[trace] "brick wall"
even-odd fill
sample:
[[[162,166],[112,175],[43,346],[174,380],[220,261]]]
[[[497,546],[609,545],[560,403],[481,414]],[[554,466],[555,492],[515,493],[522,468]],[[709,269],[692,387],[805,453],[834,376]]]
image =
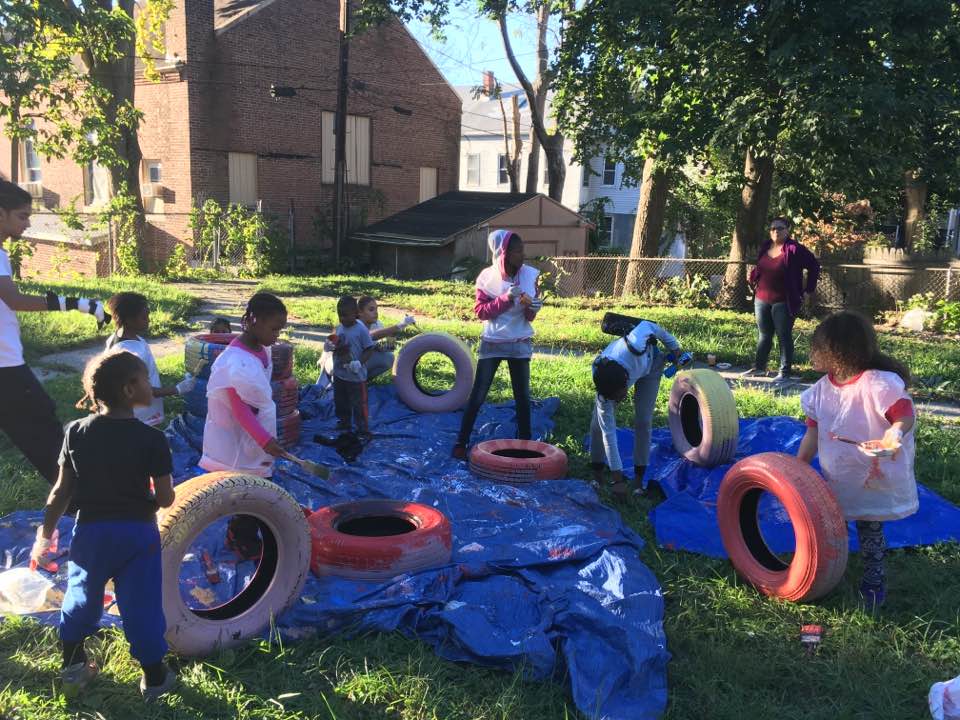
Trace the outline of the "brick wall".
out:
[[[63,280],[76,273],[83,277],[103,277],[109,274],[108,244],[104,243],[94,246],[59,243],[40,240],[32,240],[33,255],[24,259],[21,271],[22,276],[26,278],[50,279]]]
[[[266,210],[286,217],[291,200],[295,204],[297,245],[316,247],[314,217],[332,208],[333,186],[321,183],[320,113],[335,110],[336,92],[338,1],[274,0],[229,23],[222,13],[233,0],[184,0],[176,5],[166,26],[166,55],[186,62],[181,71],[167,74],[159,84],[138,78],[135,101],[144,114],[139,136],[144,159],[161,161],[164,214],[148,217],[146,262],[151,269],[160,266],[176,243],[190,239],[187,221],[192,199],[214,198],[225,203],[229,197],[227,154],[232,151],[258,154],[258,191]],[[402,25],[394,20],[351,41],[348,113],[371,118],[371,186],[348,186],[348,202],[371,222],[419,202],[419,167],[438,167],[438,193],[457,188],[460,126],[460,100]],[[44,204],[51,208],[83,195],[83,170],[67,159],[43,161]],[[275,100],[268,95],[271,83],[301,87],[296,97]],[[0,176],[9,177],[9,140],[0,136]],[[411,113],[397,113],[394,105]]]

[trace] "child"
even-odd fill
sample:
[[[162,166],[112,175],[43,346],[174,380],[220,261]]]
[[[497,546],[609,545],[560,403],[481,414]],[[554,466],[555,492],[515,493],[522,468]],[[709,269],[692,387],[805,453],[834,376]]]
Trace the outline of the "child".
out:
[[[812,337],[810,357],[814,369],[827,374],[801,395],[801,406],[806,416],[807,430],[798,450],[799,460],[810,462],[818,454],[823,475],[837,499],[846,519],[855,521],[864,565],[860,593],[869,607],[876,608],[884,603],[886,592],[884,564],[885,544],[882,522],[903,518],[918,511],[918,497],[914,471],[914,409],[907,389],[910,379],[909,370],[900,362],[880,352],[872,325],[858,313],[843,311],[830,316],[817,327]],[[857,446],[842,442],[837,437],[852,439],[859,442],[880,439],[884,447],[898,450],[892,456],[873,458],[864,455]]]
[[[610,467],[613,483],[613,492],[618,499],[625,500],[630,494],[622,473],[622,464],[617,443],[616,404],[625,399],[631,384],[634,388],[634,477],[632,490],[635,495],[643,494],[642,483],[649,457],[653,412],[667,355],[656,346],[659,339],[677,359],[682,353],[680,343],[676,338],[655,323],[643,320],[626,335],[613,341],[598,355],[593,364],[593,380],[597,393],[592,414],[590,434],[591,465],[595,481],[598,485],[602,482],[605,464]]]
[[[484,322],[474,383],[452,454],[454,458],[465,459],[472,429],[479,411],[488,394],[496,372],[502,360],[507,360],[515,400],[518,439],[531,438],[529,384],[533,329],[531,324],[542,306],[542,298],[538,297],[538,269],[524,264],[523,240],[511,230],[496,230],[487,237],[493,263],[477,276],[475,292],[475,315]]]
[[[361,296],[358,301],[359,319],[369,331],[372,340],[376,343],[374,351],[366,363],[368,381],[393,368],[394,358],[393,351],[394,345],[392,338],[398,336],[406,327],[416,323],[412,315],[406,315],[400,323],[386,328],[378,319],[378,308],[376,300],[370,296]]]
[[[141,294],[132,292],[123,292],[112,296],[107,302],[117,329],[107,340],[105,349],[121,348],[138,356],[146,365],[150,382],[153,389],[153,401],[147,406],[134,408],[134,415],[147,425],[158,426],[164,421],[164,410],[162,398],[174,395],[184,395],[192,390],[197,381],[189,375],[174,387],[162,387],[158,368],[148,344],[142,337],[149,328],[149,307],[147,298]]]
[[[276,439],[276,410],[271,386],[272,358],[267,348],[275,343],[287,320],[286,308],[278,298],[268,293],[257,293],[250,299],[242,319],[243,330],[213,362],[207,387],[208,412],[204,430],[203,451],[199,466],[208,471],[236,470],[264,477],[272,476],[273,458],[282,456],[283,452]]]
[[[162,604],[162,576],[160,538],[156,522],[157,507],[169,507],[174,501],[171,454],[164,433],[139,421],[133,410],[150,405],[154,397],[146,366],[137,356],[124,350],[108,351],[90,361],[84,375],[84,386],[100,408],[98,413],[68,424],[60,457],[59,477],[48,498],[43,523],[39,528],[30,559],[45,565],[56,542],[56,525],[72,499],[79,509],[70,550],[67,588],[63,601],[59,631],[63,647],[63,693],[75,697],[97,675],[98,667],[85,655],[84,640],[96,631],[102,613],[105,583],[113,579],[116,599],[130,651],[143,667],[140,691],[148,702],[173,689],[177,676],[162,662],[168,648],[164,638],[166,627]]]
[[[209,327],[209,332],[212,334],[232,334],[232,328],[230,322],[226,318],[218,317],[212,320]]]
[[[239,471],[263,477],[272,477],[274,458],[284,456],[284,451],[277,441],[277,415],[271,384],[273,365],[269,347],[275,343],[287,321],[287,310],[277,296],[266,293],[256,293],[249,301],[241,321],[243,330],[213,362],[207,388],[208,410],[203,439],[203,454],[198,465],[208,471]],[[262,542],[259,532],[259,522],[249,516],[236,515],[228,523],[226,545],[237,553],[241,560],[257,560],[261,554]]]
[[[358,301],[349,295],[339,298],[337,311],[340,323],[335,331],[336,340],[325,343],[325,349],[333,353],[334,363],[333,379],[335,412],[338,420],[337,429],[342,432],[351,430],[355,425],[359,435],[364,436],[369,435],[366,389],[367,372],[365,364],[373,354],[374,343],[365,325],[358,321]]]
[[[14,282],[10,259],[1,246],[6,239],[18,240],[31,224],[32,200],[28,192],[11,182],[0,180],[0,398],[0,429],[51,485],[58,479],[57,459],[63,443],[63,427],[56,415],[55,405],[24,360],[17,312],[61,311],[74,309],[93,315],[99,324],[109,320],[100,301],[59,296],[49,291],[45,296],[23,295]]]

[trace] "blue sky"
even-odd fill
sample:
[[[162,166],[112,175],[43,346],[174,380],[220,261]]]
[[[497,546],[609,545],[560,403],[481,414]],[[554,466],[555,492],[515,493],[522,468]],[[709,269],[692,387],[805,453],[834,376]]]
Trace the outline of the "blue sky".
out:
[[[492,70],[505,88],[516,84],[516,78],[507,60],[498,26],[494,21],[477,17],[465,7],[451,9],[451,21],[445,32],[445,41],[440,41],[431,36],[428,27],[422,23],[411,23],[409,28],[447,79],[454,85],[468,85],[475,86],[481,84],[483,70]],[[531,81],[535,73],[536,23],[533,15],[514,14],[508,18],[511,41],[518,60]],[[552,38],[548,32],[548,44],[553,47]]]

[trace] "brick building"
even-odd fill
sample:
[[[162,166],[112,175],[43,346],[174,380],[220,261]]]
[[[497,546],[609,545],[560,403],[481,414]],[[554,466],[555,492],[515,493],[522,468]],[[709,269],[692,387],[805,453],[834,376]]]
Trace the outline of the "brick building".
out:
[[[181,0],[165,26],[166,55],[156,60],[161,81],[136,80],[136,105],[145,113],[140,128],[143,194],[148,213],[148,265],[161,264],[177,241],[191,242],[187,220],[191,205],[211,197],[223,203],[261,204],[264,210],[287,217],[292,206],[297,247],[319,247],[325,242],[316,229],[330,211],[333,197],[334,119],[338,57],[338,0]],[[400,21],[390,21],[351,40],[347,128],[348,202],[354,225],[374,221],[458,186],[461,100]],[[78,207],[91,210],[104,201],[108,184],[103,168],[81,167],[68,160],[37,158],[28,145],[22,153],[20,175],[49,209],[79,197]],[[0,176],[9,177],[9,139],[0,136]],[[296,97],[271,98],[273,85],[295,87]]]

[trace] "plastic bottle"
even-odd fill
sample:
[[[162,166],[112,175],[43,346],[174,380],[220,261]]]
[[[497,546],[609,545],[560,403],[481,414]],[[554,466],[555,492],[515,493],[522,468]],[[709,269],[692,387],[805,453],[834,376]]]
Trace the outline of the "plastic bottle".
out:
[[[0,573],[0,613],[19,614],[31,613],[40,610],[46,602],[48,590],[53,587],[53,583],[43,574],[31,570],[25,567],[19,567]]]
[[[693,358],[692,354],[688,352],[684,352],[677,358],[674,353],[671,352],[666,355],[669,363],[664,369],[663,376],[671,379],[681,367],[682,368],[688,365],[692,362]]]

